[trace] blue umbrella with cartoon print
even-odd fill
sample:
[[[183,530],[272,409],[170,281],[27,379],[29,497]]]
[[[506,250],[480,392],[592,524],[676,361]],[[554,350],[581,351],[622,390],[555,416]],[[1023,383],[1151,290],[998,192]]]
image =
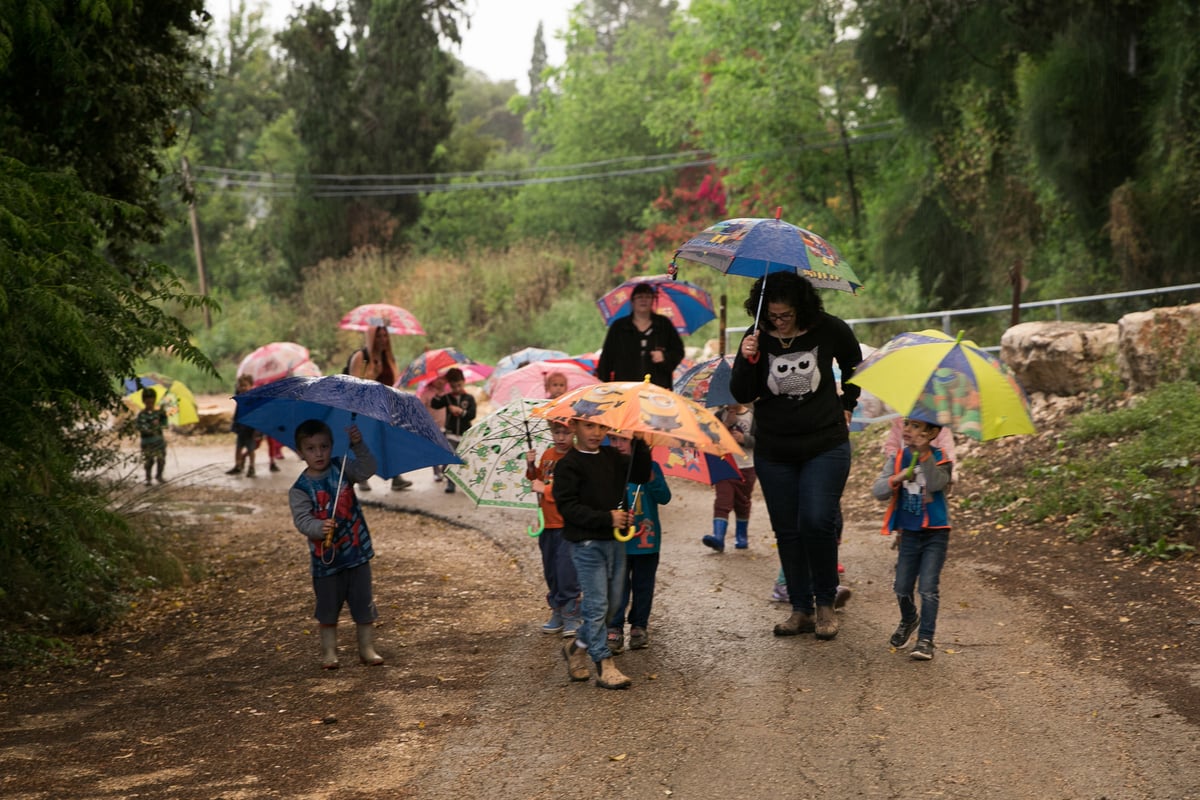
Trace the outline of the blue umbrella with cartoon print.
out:
[[[418,468],[461,462],[419,398],[374,381],[341,374],[322,377],[291,377],[270,383],[233,396],[237,406],[235,420],[276,439],[297,450],[294,434],[297,426],[308,419],[318,419],[328,424],[333,434],[333,456],[353,458],[346,429],[352,424],[357,426],[377,463],[376,474],[387,479]]]

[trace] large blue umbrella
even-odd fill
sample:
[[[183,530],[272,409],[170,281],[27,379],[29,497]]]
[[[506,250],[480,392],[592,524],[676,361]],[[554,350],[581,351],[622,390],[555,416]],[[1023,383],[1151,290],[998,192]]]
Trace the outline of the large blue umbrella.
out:
[[[286,378],[236,395],[235,420],[276,439],[298,451],[294,436],[297,425],[309,419],[323,420],[331,428],[333,435],[333,456],[340,457],[349,451],[349,439],[345,429],[356,424],[378,465],[376,473],[386,479],[417,468],[461,462],[419,398],[377,382],[339,374],[319,378],[305,377]]]
[[[819,235],[776,218],[735,218],[716,223],[683,244],[675,253],[675,257],[705,264],[727,274],[758,278],[770,273],[795,271],[819,288],[830,288],[854,293],[863,286],[862,282],[833,246]]]

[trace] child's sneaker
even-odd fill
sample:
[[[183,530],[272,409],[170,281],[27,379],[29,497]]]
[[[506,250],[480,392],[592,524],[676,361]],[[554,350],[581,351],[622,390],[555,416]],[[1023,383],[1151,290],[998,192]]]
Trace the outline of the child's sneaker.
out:
[[[647,647],[649,638],[648,633],[645,629],[637,627],[631,627],[629,639],[629,650],[635,650],[642,649]]]
[[[224,473],[227,475],[240,475],[242,471],[242,466],[235,466],[229,470]]]
[[[774,583],[771,599],[771,601],[789,603],[790,599],[786,583]]]
[[[251,466],[247,468],[246,477],[251,478],[255,477],[255,467]]]
[[[844,607],[853,594],[850,588],[842,585],[838,585],[835,595],[833,606],[834,609],[839,609]]]
[[[573,615],[566,613],[562,615],[563,621],[563,627],[561,633],[562,638],[574,638],[582,624],[582,617],[578,614]]]
[[[542,625],[542,632],[546,634],[553,634],[562,631],[564,626],[563,619],[559,609],[556,608],[552,610],[550,618]]]
[[[624,650],[624,640],[623,629],[617,628],[609,628],[607,632],[607,644],[608,648],[613,655],[621,654]]]
[[[910,657],[915,660],[932,660],[934,657],[934,649],[933,642],[928,639],[918,639],[917,643],[910,652]]]
[[[269,472],[275,473],[276,472],[280,472],[281,470],[274,461],[269,464]]]
[[[899,648],[904,646],[918,626],[920,621],[919,615],[912,620],[907,622],[902,620],[889,640],[889,644],[894,648]]]

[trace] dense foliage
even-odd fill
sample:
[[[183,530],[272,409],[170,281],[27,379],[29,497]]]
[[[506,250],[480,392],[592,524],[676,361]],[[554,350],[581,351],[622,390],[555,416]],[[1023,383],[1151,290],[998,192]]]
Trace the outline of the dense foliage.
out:
[[[112,460],[104,441],[103,416],[120,404],[119,378],[132,376],[138,363],[157,348],[170,348],[177,358],[200,365],[207,363],[172,310],[198,305],[168,269],[134,255],[136,243],[153,237],[159,224],[155,163],[170,135],[173,110],[197,96],[190,74],[197,66],[184,38],[199,24],[199,0],[163,0],[145,8],[127,1],[77,3],[47,0],[0,5],[0,336],[6,355],[0,386],[0,487],[6,523],[0,534],[4,570],[0,575],[0,619],[53,631],[91,629],[115,613],[131,565],[147,556],[147,549],[111,509],[106,488],[89,477]]]

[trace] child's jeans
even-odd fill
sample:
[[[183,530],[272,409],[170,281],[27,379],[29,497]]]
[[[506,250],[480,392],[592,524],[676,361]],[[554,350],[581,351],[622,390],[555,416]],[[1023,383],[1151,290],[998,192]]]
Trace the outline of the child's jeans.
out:
[[[918,639],[934,640],[938,612],[940,575],[947,555],[949,535],[949,529],[917,531],[901,531],[894,587],[894,591],[898,599],[902,620],[912,621],[919,613],[914,601],[914,590],[918,584],[921,601]]]
[[[581,542],[567,542],[583,594],[581,609],[583,621],[575,637],[587,647],[590,658],[596,663],[612,656],[607,644],[607,621],[615,616],[620,600],[625,568],[625,543],[612,540],[585,540]]]
[[[538,537],[542,560],[543,572],[547,587],[547,603],[553,609],[559,609],[574,601],[579,596],[580,590],[579,582],[570,552],[569,542],[564,541],[561,528],[545,528]]]
[[[626,553],[625,579],[619,596],[620,604],[616,612],[609,620],[610,627],[622,627],[626,620],[631,627],[647,629],[654,596],[656,575],[659,562],[659,552],[653,552],[633,555]],[[627,605],[630,608],[626,619],[625,612]]]

